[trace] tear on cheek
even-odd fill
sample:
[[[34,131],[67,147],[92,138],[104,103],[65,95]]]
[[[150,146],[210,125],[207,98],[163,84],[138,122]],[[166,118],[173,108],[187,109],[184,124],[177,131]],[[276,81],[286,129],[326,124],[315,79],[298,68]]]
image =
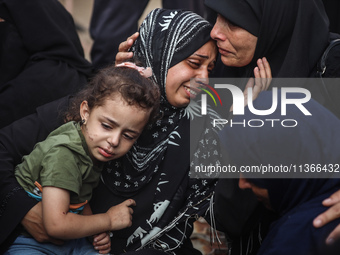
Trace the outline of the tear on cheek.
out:
[[[90,134],[87,127],[86,126],[85,131],[86,133],[88,138],[92,141],[94,140],[94,136],[93,138],[94,135]]]

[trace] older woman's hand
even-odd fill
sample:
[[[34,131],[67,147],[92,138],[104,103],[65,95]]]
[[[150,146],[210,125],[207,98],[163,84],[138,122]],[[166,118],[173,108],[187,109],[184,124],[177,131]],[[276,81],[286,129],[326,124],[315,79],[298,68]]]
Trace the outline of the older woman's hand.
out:
[[[255,79],[251,78],[248,82],[245,89],[244,93],[245,107],[248,103],[248,96],[249,88],[252,88],[252,101],[254,101],[262,91],[264,91],[268,89],[272,80],[271,68],[266,58],[265,57],[261,59],[258,59],[257,64],[258,66],[254,68],[254,73]]]
[[[322,227],[332,221],[336,219],[340,218],[340,190],[338,190],[338,191],[334,193],[328,198],[323,201],[323,205],[327,207],[331,207],[328,210],[321,214],[316,217],[313,222],[314,227],[318,228]],[[340,223],[329,235],[326,240],[327,245],[328,244],[332,244],[335,240],[340,238]]]
[[[116,65],[120,64],[133,57],[133,53],[128,51],[131,47],[137,38],[138,38],[139,34],[138,32],[134,33],[134,34],[127,38],[127,40],[121,43],[120,44],[118,49],[119,51],[116,55],[115,61],[115,65]]]
[[[245,107],[248,103],[248,94],[250,90],[252,93],[252,101],[254,101],[262,91],[264,91],[268,89],[272,80],[272,75],[270,66],[266,58],[265,57],[261,59],[258,59],[257,63],[257,67],[254,68],[254,74],[255,80],[254,78],[250,78],[247,83],[244,92],[243,91],[244,97],[244,105]],[[234,110],[233,109],[233,106],[231,106],[230,111]]]

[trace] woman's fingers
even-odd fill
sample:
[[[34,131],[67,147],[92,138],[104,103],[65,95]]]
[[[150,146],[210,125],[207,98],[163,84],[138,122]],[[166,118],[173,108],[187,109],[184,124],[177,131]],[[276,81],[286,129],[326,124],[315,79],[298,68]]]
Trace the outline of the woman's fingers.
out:
[[[133,57],[133,53],[131,52],[118,52],[116,56],[115,65],[121,64],[121,63],[125,62]]]
[[[266,58],[261,58],[263,59],[258,59],[257,64],[258,65],[254,70],[255,81],[255,85],[259,86],[261,90],[262,91],[267,90],[271,82],[272,78],[271,69],[269,64]]]
[[[128,37],[126,41],[122,42],[119,46],[118,50],[120,51],[118,52],[127,52],[131,47],[136,39],[138,38],[139,34],[137,31],[136,33],[135,33],[129,37]]]
[[[132,46],[136,39],[138,38],[139,34],[138,32],[134,33],[134,34],[127,38],[128,39],[120,44],[118,49],[119,51],[116,55],[115,61],[115,65],[121,64],[122,63],[133,57],[133,53],[128,51]]]
[[[314,219],[313,223],[315,227],[321,227],[334,220],[335,219],[340,218],[340,190],[339,190],[334,193],[328,198],[321,203],[325,206],[330,207],[328,210],[319,215]]]
[[[330,208],[321,214],[316,217],[313,222],[314,227],[318,228],[322,227],[332,221],[336,219],[340,218],[340,190],[339,190],[334,193],[328,198],[321,203],[325,206],[330,207]],[[326,244],[331,244],[336,240],[340,238],[340,223],[329,235],[326,240]]]

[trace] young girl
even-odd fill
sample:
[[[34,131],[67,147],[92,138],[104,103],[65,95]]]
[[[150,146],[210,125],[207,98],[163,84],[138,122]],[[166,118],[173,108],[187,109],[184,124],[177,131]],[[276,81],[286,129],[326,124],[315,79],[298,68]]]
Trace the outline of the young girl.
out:
[[[38,143],[32,153],[24,158],[23,162],[17,166],[15,174],[18,181],[28,194],[38,200],[42,199],[43,223],[49,235],[59,239],[76,239],[102,233],[95,237],[93,245],[102,253],[107,253],[110,249],[110,239],[107,232],[113,230],[117,230],[131,226],[134,200],[128,199],[120,204],[113,206],[105,213],[93,215],[87,201],[91,199],[93,188],[98,184],[104,162],[116,159],[126,154],[139,136],[147,123],[155,118],[158,112],[159,92],[158,88],[145,77],[148,70],[138,67],[132,63],[125,63],[117,67],[109,67],[100,71],[85,89],[78,93],[66,114],[66,118],[69,122],[52,132],[45,141]],[[9,250],[7,254],[19,254],[24,248],[27,255],[29,245],[33,253],[47,251],[59,254],[69,254],[72,250],[76,254],[97,254],[86,239],[70,240],[60,247],[52,244],[43,244],[36,242],[32,237],[19,236]],[[83,215],[69,212],[69,208],[81,211],[85,204]]]

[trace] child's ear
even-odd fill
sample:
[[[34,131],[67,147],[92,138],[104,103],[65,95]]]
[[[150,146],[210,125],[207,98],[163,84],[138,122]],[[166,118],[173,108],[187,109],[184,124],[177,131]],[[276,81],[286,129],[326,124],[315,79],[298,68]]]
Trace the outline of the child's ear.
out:
[[[89,116],[90,112],[90,107],[89,109],[88,102],[85,100],[81,103],[80,108],[80,115],[83,121],[84,120],[86,121]]]

